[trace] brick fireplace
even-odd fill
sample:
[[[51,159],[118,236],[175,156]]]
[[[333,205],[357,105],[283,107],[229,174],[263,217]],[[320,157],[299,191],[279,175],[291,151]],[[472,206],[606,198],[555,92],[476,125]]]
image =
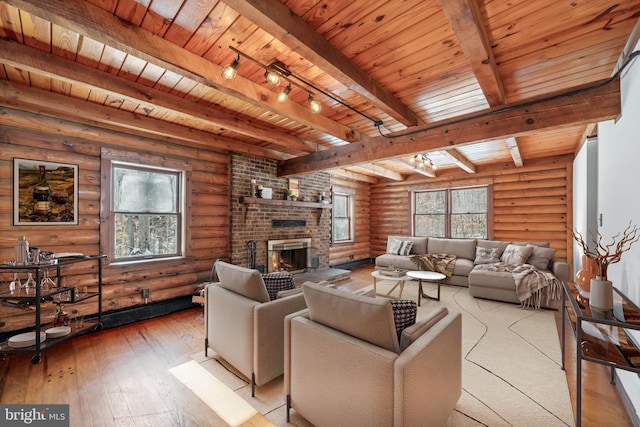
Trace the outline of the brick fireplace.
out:
[[[257,185],[272,189],[272,200],[284,200],[283,190],[288,187],[288,179],[276,177],[277,161],[239,154],[233,154],[231,160],[231,263],[251,267],[252,259],[249,249],[255,245],[255,267],[265,272],[269,271],[268,241],[272,241],[308,239],[308,269],[329,267],[329,252],[331,233],[331,210],[317,207],[316,201],[318,193],[330,194],[330,177],[328,173],[319,173],[296,177],[299,182],[299,191],[303,199],[300,203],[293,202],[265,204],[257,203],[242,203],[242,198],[251,196],[251,179],[255,179]],[[296,272],[300,272],[300,268],[296,268]]]

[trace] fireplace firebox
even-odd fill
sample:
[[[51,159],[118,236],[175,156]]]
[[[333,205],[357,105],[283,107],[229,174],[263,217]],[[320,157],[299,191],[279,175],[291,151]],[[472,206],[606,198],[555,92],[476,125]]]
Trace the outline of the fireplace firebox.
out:
[[[268,272],[287,271],[293,274],[304,273],[307,268],[311,267],[311,238],[299,238],[297,239],[273,240],[268,240],[267,245],[268,252],[267,255]]]

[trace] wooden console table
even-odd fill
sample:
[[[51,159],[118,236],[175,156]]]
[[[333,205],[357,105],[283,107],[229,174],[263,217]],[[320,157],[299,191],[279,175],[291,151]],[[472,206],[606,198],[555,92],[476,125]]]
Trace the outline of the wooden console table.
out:
[[[609,366],[611,373],[611,384],[615,380],[614,369],[622,369],[640,374],[640,340],[633,341],[630,336],[633,330],[640,334],[640,309],[618,290],[614,287],[614,308],[610,312],[604,313],[593,312],[588,305],[584,306],[578,303],[577,298],[578,292],[574,283],[563,283],[562,318],[562,369],[565,369],[565,327],[566,315],[571,320],[576,340],[576,427],[581,427],[581,398],[582,390],[581,377],[583,360]]]

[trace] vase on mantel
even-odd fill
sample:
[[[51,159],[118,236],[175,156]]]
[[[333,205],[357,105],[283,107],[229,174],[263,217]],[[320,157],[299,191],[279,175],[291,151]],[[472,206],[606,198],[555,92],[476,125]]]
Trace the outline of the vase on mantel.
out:
[[[598,266],[597,261],[584,255],[583,254],[581,269],[576,274],[575,281],[578,292],[578,302],[585,305],[589,304],[590,294],[590,288],[591,280],[595,278],[598,274]]]

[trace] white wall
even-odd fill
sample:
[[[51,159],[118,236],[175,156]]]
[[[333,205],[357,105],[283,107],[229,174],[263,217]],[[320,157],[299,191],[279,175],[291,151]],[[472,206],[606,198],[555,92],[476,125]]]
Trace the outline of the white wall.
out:
[[[622,76],[622,114],[618,120],[600,123],[598,127],[598,210],[603,216],[603,223],[599,230],[606,239],[624,230],[630,221],[640,226],[640,57],[637,57],[630,67],[626,69]],[[608,271],[608,279],[640,307],[640,242],[633,245],[630,251],[623,254],[621,262],[611,265]],[[617,370],[621,383],[635,406],[636,413],[640,415],[640,379],[638,374]]]
[[[597,204],[597,187],[598,183],[597,156],[598,150],[597,138],[587,140],[575,158],[573,168],[573,222],[574,230],[578,232],[585,238],[585,241],[591,249],[593,246],[590,236],[597,231],[597,217],[598,213]],[[574,276],[581,267],[582,251],[576,246],[573,253]]]

